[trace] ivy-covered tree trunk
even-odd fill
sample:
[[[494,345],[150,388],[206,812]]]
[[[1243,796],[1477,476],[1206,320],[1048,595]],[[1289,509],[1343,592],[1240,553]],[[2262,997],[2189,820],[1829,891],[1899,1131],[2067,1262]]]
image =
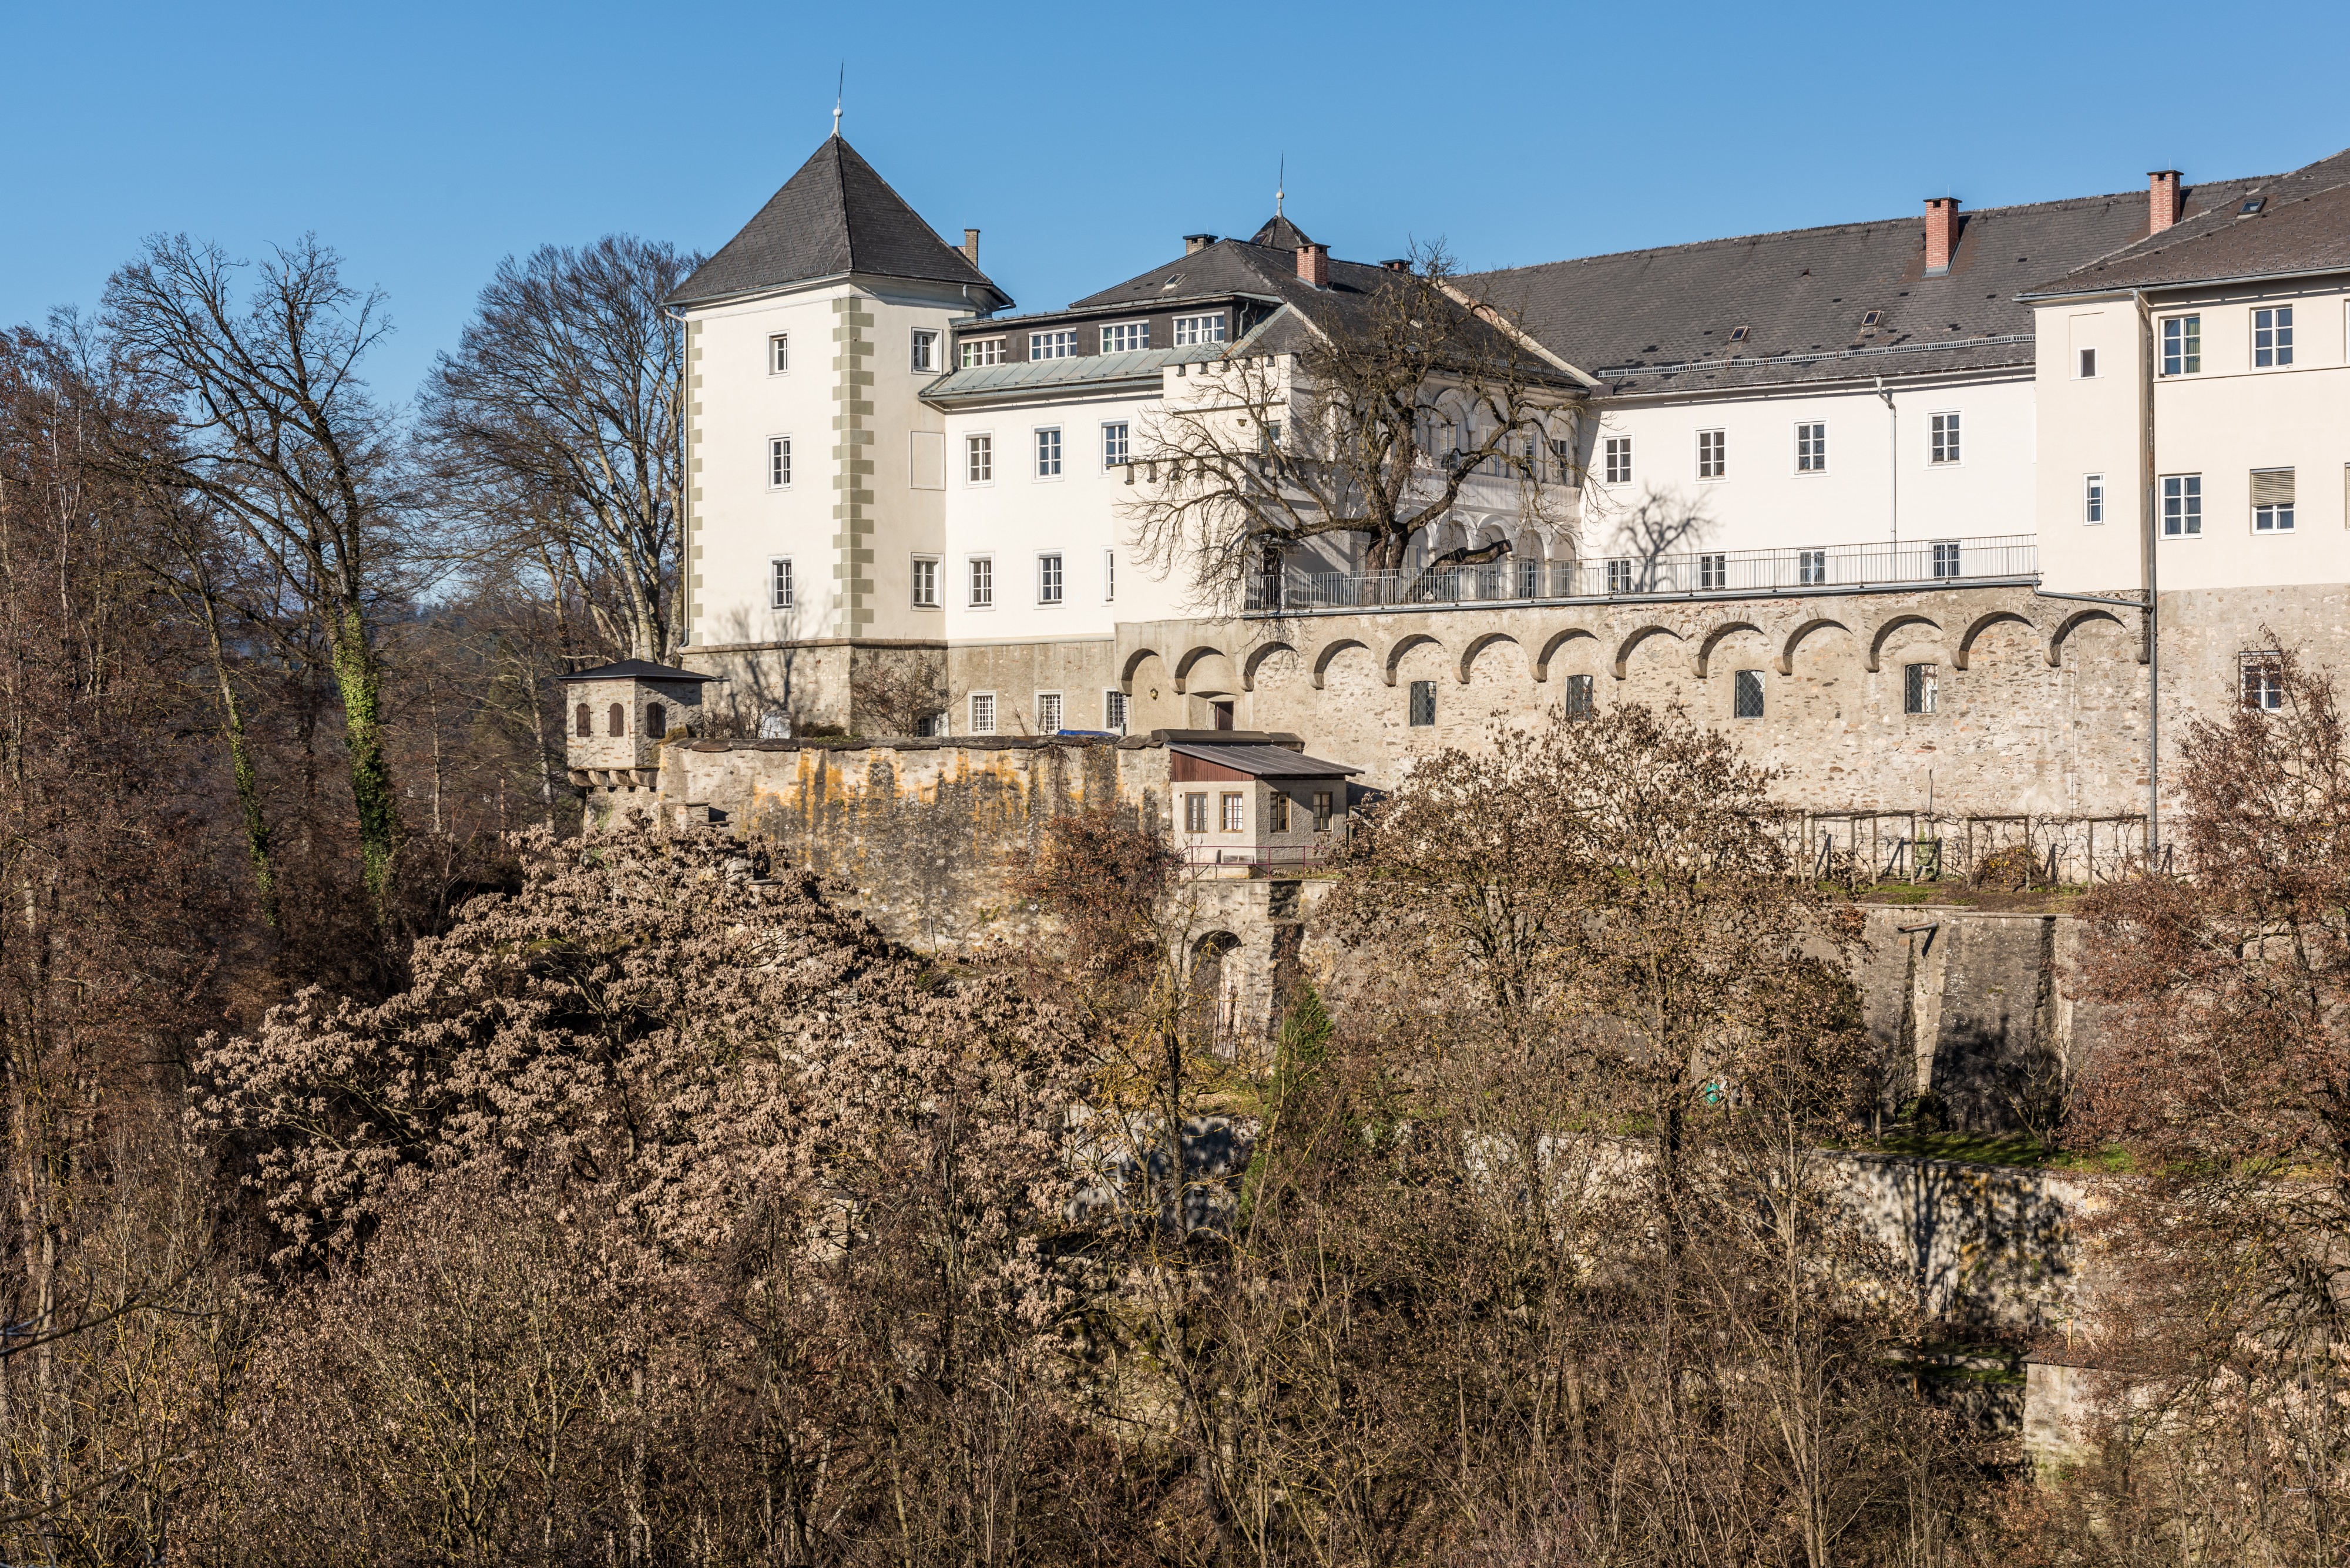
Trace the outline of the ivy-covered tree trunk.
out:
[[[365,623],[357,607],[347,607],[340,616],[333,652],[334,669],[344,711],[351,784],[359,832],[364,885],[381,912],[396,849],[398,815],[392,780],[384,745],[381,706],[382,670],[369,640]]]

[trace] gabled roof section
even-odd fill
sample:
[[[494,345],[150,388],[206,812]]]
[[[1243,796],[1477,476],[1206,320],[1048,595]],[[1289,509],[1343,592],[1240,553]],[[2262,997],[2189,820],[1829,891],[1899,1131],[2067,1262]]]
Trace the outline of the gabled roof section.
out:
[[[596,681],[619,680],[677,682],[710,682],[719,678],[634,658],[556,677],[557,682]]]
[[[2350,150],[2282,175],[2239,183],[2229,201],[2206,203],[2161,234],[2147,236],[2032,290],[2032,297],[2350,269]],[[2247,213],[2242,208],[2257,200],[2257,210]]]
[[[1013,303],[962,251],[946,244],[846,140],[835,133],[736,234],[671,295],[671,305],[703,303],[847,274],[943,282],[987,291],[975,304],[997,307]]]
[[[1283,214],[1278,213],[1267,221],[1248,243],[1260,246],[1285,250],[1293,252],[1314,242]]]
[[[1960,213],[1960,238],[1948,274],[1925,276],[1923,214],[1626,252],[1462,276],[1462,289],[1514,319],[1548,349],[1625,393],[1690,392],[1862,377],[2020,370],[2033,364],[2033,308],[2017,297],[2035,282],[2120,250],[2144,236],[2149,212],[2144,191]],[[2232,207],[2253,181],[2199,184],[2185,192],[2189,217]]]

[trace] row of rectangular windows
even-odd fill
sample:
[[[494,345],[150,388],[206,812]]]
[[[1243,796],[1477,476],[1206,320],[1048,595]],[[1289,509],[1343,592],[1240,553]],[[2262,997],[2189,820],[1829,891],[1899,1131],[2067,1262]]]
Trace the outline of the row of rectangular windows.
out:
[[[2257,534],[2288,534],[2295,530],[2296,506],[2295,470],[2289,468],[2249,470],[2251,531]],[[2204,530],[2204,476],[2197,472],[2160,475],[2158,489],[2162,534],[2167,537],[2199,537]],[[2097,524],[2104,522],[2104,477],[2095,473],[2084,478],[2084,523]]]
[[[996,732],[998,719],[997,695],[993,692],[971,692],[967,699],[968,734],[989,735]],[[1034,711],[1036,717],[1035,732],[1043,734],[1061,733],[1066,722],[1064,692],[1040,691],[1034,693]],[[1113,733],[1124,734],[1128,723],[1128,698],[1123,691],[1113,688],[1103,691],[1102,728]],[[941,735],[947,732],[942,722],[933,732]]]
[[[1945,411],[1929,415],[1929,463],[1949,466],[1961,462],[1962,418],[1957,411]],[[1803,421],[1794,426],[1794,468],[1798,473],[1825,473],[1828,466],[1828,428],[1825,421]],[[1696,471],[1700,480],[1719,480],[1728,477],[1727,434],[1723,429],[1697,431]],[[1633,437],[1626,435],[1603,438],[1601,471],[1604,483],[1629,484],[1634,479]]]
[[[1066,577],[1065,553],[1046,550],[1036,554],[1035,604],[1049,607],[1066,603]],[[941,561],[935,556],[915,556],[910,560],[910,603],[914,608],[941,608]],[[993,556],[976,556],[966,558],[967,607],[988,609],[993,607],[995,584]],[[778,556],[770,558],[770,608],[789,609],[796,603],[793,557]],[[1101,594],[1103,603],[1116,603],[1117,554],[1113,549],[1102,552]]]
[[[1219,832],[1243,833],[1246,825],[1245,793],[1226,790],[1217,794]],[[1202,835],[1210,831],[1210,794],[1201,790],[1184,794],[1184,832]],[[1267,832],[1278,833],[1291,832],[1294,803],[1290,795],[1276,786],[1269,795]],[[1336,814],[1334,791],[1314,791],[1309,794],[1313,832],[1326,833]]]
[[[1146,350],[1152,347],[1150,324],[1148,320],[1107,324],[1097,328],[1054,328],[1028,333],[1028,358],[1032,361],[1079,357],[1082,333],[1093,331],[1097,352],[1104,355]],[[1226,317],[1222,311],[1172,317],[1171,346],[1180,347],[1222,343],[1227,340]],[[963,340],[960,348],[960,368],[983,368],[1004,363],[1007,337],[1000,336]]]
[[[1033,477],[1055,480],[1064,474],[1065,451],[1062,427],[1041,427],[1034,431]],[[1100,428],[1100,459],[1103,471],[1127,466],[1131,461],[1131,425],[1124,421],[1105,422]],[[785,434],[766,438],[766,486],[778,490],[790,488],[793,483],[793,438]],[[993,434],[966,435],[966,483],[975,485],[993,483],[994,452]],[[1277,424],[1268,427],[1277,433]]]

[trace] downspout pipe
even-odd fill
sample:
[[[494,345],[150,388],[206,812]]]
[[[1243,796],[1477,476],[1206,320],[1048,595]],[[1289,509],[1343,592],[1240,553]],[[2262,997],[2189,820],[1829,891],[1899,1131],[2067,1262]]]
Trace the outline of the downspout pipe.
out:
[[[2155,333],[2150,303],[2144,289],[2132,291],[2140,333],[2141,473],[2142,481],[2141,567],[2144,594],[2143,639],[2147,678],[2147,860],[2149,873],[2158,863],[2160,782],[2158,561],[2158,485],[2157,452]]]
[[[1890,535],[1891,547],[1897,554],[1898,547],[1898,419],[1893,393],[1885,388],[1883,376],[1875,377],[1877,394],[1887,406],[1889,417]]]

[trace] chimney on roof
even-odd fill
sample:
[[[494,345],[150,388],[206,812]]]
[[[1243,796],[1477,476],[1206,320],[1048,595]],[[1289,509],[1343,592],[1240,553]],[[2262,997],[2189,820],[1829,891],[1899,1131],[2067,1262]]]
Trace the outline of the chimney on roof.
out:
[[[1183,235],[1186,256],[1195,254],[1215,243],[1219,237],[1214,234],[1199,233]]]
[[[1926,229],[1926,274],[1932,276],[1949,271],[1958,237],[1960,201],[1957,197],[1930,198],[1927,202]]]
[[[973,266],[977,266],[980,234],[979,228],[966,227],[963,232],[962,253]]]
[[[2181,171],[2175,170],[2149,171],[2149,235],[2162,233],[2178,222],[2181,214]]]
[[[1326,288],[1328,281],[1328,249],[1326,245],[1309,242],[1298,247],[1295,253],[1297,276],[1315,289]]]
[[[1383,261],[1380,265],[1383,269],[1397,273],[1409,272],[1412,268],[1412,263],[1407,258],[1392,258]]]

